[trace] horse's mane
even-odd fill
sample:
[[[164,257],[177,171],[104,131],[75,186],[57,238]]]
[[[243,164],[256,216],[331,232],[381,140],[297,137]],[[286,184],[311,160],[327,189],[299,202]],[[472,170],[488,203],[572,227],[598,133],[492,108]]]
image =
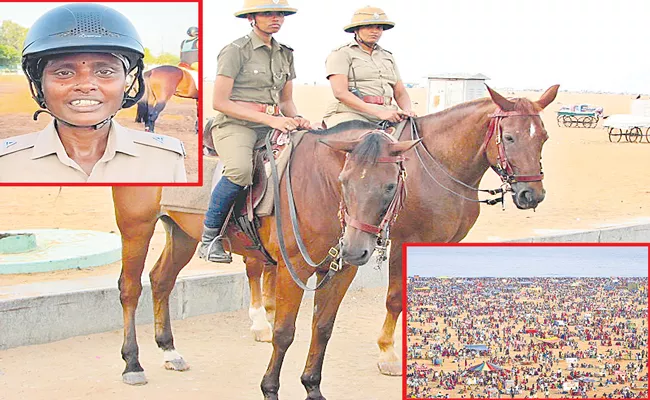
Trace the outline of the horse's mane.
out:
[[[309,130],[308,132],[312,134],[325,136],[350,130],[363,129],[370,130],[378,128],[378,124],[364,121],[356,120],[346,121],[327,129],[323,130]]]
[[[355,160],[365,163],[372,164],[374,165],[381,153],[381,143],[387,139],[380,133],[369,133],[363,137],[363,140],[354,149],[351,154],[355,156]]]

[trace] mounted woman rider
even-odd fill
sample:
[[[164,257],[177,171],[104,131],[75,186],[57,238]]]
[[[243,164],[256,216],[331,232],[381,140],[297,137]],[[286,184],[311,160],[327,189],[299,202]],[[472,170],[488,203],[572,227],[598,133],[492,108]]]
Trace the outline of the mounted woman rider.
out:
[[[212,122],[212,134],[215,147],[224,166],[223,175],[213,191],[206,216],[202,238],[198,253],[200,257],[210,261],[228,263],[232,261],[230,255],[225,253],[219,237],[228,213],[239,193],[246,187],[252,185],[253,163],[253,149],[256,142],[264,137],[271,128],[286,132],[301,128],[309,128],[309,121],[299,116],[292,98],[293,81],[295,77],[293,49],[276,41],[272,36],[279,31],[284,21],[285,16],[295,14],[297,9],[290,7],[286,0],[245,0],[243,9],[235,13],[235,17],[247,19],[253,29],[249,34],[234,41],[222,49],[218,57],[217,76],[214,83],[213,108],[218,112]]]
[[[384,11],[379,8],[368,6],[355,11],[350,24],[344,27],[345,32],[354,33],[354,40],[334,50],[328,57],[326,63],[326,73],[336,100],[328,108],[324,117],[325,124],[330,127],[345,121],[356,120],[371,122],[389,121],[396,123],[408,116],[415,116],[411,109],[411,100],[403,84],[393,55],[377,44],[384,31],[392,29],[396,23],[389,20]]]

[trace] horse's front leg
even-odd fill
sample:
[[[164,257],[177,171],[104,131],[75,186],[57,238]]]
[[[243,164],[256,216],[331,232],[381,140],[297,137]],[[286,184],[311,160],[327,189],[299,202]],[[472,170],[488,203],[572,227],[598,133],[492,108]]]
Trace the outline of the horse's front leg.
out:
[[[158,346],[163,351],[164,367],[169,370],[184,371],[190,368],[186,361],[176,350],[171,325],[171,320],[169,312],[169,297],[174,286],[179,272],[191,259],[196,249],[198,241],[183,231],[177,223],[170,217],[164,216],[160,218],[164,223],[166,231],[166,243],[162,253],[156,264],[149,274],[152,290],[154,313],[155,339]],[[183,214],[195,220],[194,224],[200,228],[203,219],[203,215]]]
[[[334,277],[315,293],[311,341],[306,366],[300,379],[307,392],[307,400],[325,400],[320,390],[321,377],[326,348],[332,333],[337,312],[343,298],[356,274],[358,267],[346,265],[343,270],[337,273]],[[319,281],[324,277],[326,273],[319,273]]]
[[[394,344],[394,334],[398,318],[402,310],[402,256],[401,243],[392,242],[389,263],[389,284],[386,299],[386,307],[387,311],[385,320],[379,337],[377,342],[380,350],[380,356],[377,364],[380,372],[385,375],[394,376],[400,376],[402,371],[400,358],[395,351]]]
[[[139,385],[147,383],[144,371],[139,362],[139,353],[136,336],[135,314],[142,289],[141,277],[150,240],[154,231],[159,209],[160,188],[154,187],[113,187],[113,196],[116,219],[122,238],[122,268],[118,284],[123,311],[124,325],[124,340],[121,352],[126,365],[122,375],[125,383],[133,385]]]
[[[276,309],[272,341],[273,347],[273,353],[265,374],[261,383],[261,387],[265,400],[278,400],[279,382],[280,371],[287,350],[293,341],[295,333],[295,322],[299,309],[303,294],[303,290],[296,285],[293,281],[284,263],[281,260],[278,264],[276,287]],[[299,270],[298,273],[303,282],[307,280],[311,273]]]
[[[254,335],[255,340],[261,342],[271,342],[272,336],[272,326],[267,319],[265,309],[263,305],[261,282],[261,277],[264,270],[264,264],[258,259],[251,257],[245,257],[244,260],[246,265],[246,269],[251,295],[249,310],[249,316],[252,322],[251,329]]]

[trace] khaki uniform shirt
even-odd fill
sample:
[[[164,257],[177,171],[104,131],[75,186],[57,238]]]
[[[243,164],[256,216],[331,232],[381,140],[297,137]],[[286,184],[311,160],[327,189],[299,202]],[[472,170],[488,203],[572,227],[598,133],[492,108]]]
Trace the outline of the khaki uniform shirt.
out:
[[[357,88],[363,96],[381,96],[392,99],[394,95],[393,87],[401,78],[393,54],[377,45],[370,55],[355,41],[352,42],[336,49],[329,55],[326,61],[326,77],[337,74],[348,76],[349,88]],[[337,100],[328,106],[325,118],[335,113],[350,112],[363,115],[375,121],[376,117],[361,113]],[[378,107],[397,108],[393,100],[390,106],[372,105]]]
[[[294,66],[293,49],[271,38],[271,48],[265,45],[261,38],[252,31],[247,35],[238,39],[223,48],[219,54],[217,62],[217,75],[223,75],[234,79],[231,100],[270,104],[280,104],[280,94],[286,83],[296,77]],[[253,128],[261,125],[251,122],[237,119],[218,113],[213,124],[217,126],[230,123],[235,123]]]
[[[105,153],[95,165],[90,175],[86,174],[80,166],[68,156],[56,130],[53,121],[41,131],[0,140],[0,182],[50,183],[103,182],[150,182],[171,183],[187,181],[184,163],[185,152],[181,141],[171,137],[134,130],[123,127],[113,120],[111,124]]]

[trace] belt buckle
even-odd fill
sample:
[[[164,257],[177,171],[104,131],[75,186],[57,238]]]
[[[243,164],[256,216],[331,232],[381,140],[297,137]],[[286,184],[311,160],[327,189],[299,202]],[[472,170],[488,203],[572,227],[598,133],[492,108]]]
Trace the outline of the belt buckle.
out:
[[[266,109],[265,108],[265,113],[270,115],[274,115],[275,113],[275,105],[270,105],[269,104],[265,105]]]

